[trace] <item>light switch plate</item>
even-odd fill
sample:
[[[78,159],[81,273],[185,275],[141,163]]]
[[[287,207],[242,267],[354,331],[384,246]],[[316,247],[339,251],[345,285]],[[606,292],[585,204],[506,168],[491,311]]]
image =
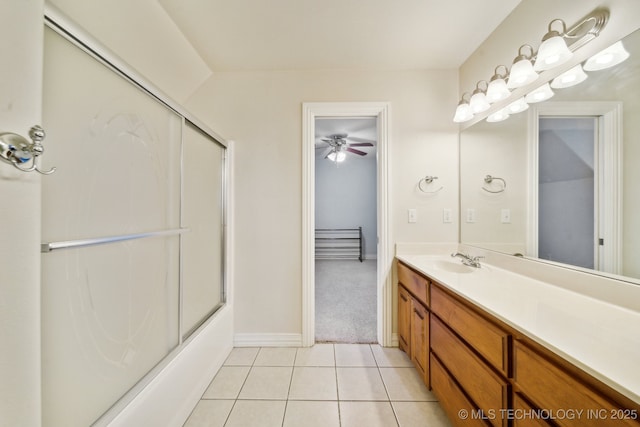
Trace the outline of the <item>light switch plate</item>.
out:
[[[475,223],[476,221],[476,210],[473,208],[468,208],[466,212],[466,222],[469,223]]]
[[[411,223],[416,223],[417,221],[417,210],[415,209],[408,209],[408,222]]]
[[[501,223],[509,223],[511,222],[510,213],[510,209],[502,209],[500,219]]]
[[[443,223],[451,223],[452,221],[452,210],[449,208],[444,208],[443,211]]]

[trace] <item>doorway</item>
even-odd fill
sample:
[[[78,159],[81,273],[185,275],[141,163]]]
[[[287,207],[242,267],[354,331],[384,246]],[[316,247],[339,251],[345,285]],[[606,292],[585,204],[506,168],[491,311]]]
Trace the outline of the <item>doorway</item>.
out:
[[[388,159],[389,123],[389,103],[364,102],[366,103],[303,103],[303,191],[302,270],[303,274],[302,287],[302,345],[311,346],[315,343],[316,331],[316,312],[315,257],[316,201],[315,197],[316,187],[315,160],[316,118],[376,118],[376,205],[376,235],[375,239],[377,253],[375,291],[376,297],[376,342],[385,346],[392,346],[392,283],[391,272],[393,249],[390,244],[389,231]]]
[[[538,197],[539,211],[538,258],[593,269],[598,265],[598,244],[600,211],[598,202],[600,189],[597,180],[601,173],[599,150],[601,144],[598,135],[598,119],[594,117],[540,117],[539,122],[539,152]]]
[[[622,170],[622,105],[616,102],[552,102],[531,108],[529,118],[529,187],[527,252],[536,257],[583,268],[592,268],[606,273],[621,274],[622,218],[621,192]],[[549,236],[560,237],[554,244]]]
[[[377,343],[376,275],[377,267],[377,170],[376,165],[377,117],[356,117],[346,118],[320,117],[315,120],[315,341],[341,343]]]

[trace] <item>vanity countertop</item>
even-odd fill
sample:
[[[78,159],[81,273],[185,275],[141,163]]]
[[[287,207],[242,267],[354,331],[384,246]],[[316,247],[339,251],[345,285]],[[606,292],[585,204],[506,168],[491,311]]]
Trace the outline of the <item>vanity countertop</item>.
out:
[[[574,364],[635,402],[640,402],[640,312],[597,299],[587,295],[525,276],[484,262],[481,268],[463,267],[459,259],[444,255],[397,254],[397,258],[433,279],[445,287],[481,308],[515,329]]]

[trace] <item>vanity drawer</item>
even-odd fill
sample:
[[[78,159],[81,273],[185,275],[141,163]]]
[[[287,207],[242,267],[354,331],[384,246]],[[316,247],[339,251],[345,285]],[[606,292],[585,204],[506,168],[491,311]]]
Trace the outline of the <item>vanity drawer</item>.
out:
[[[484,318],[466,304],[456,299],[434,284],[431,288],[431,310],[490,363],[508,377],[510,372],[509,367],[509,356],[511,337],[509,333]]]
[[[431,315],[431,350],[439,359],[478,407],[486,413],[500,413],[500,409],[507,408],[510,391],[510,384],[490,368],[463,342],[445,325],[436,317]],[[503,425],[503,421],[499,416],[490,421],[495,427]],[[437,387],[432,382],[432,386],[435,391]]]
[[[421,275],[400,262],[398,262],[397,267],[398,281],[421,302],[428,307],[429,305],[429,281]]]
[[[519,394],[515,393],[513,403],[514,414],[513,419],[513,427],[552,427],[552,424],[547,423],[542,417],[542,413],[539,417],[534,416],[539,413],[524,399]]]
[[[431,380],[433,391],[444,410],[450,417],[451,424],[456,427],[460,426],[487,427],[489,424],[479,418],[470,416],[465,419],[460,416],[461,411],[466,410],[465,414],[470,414],[477,409],[474,406],[467,398],[436,357],[432,353],[430,358],[431,374]]]
[[[572,419],[565,417],[554,418],[555,423],[560,426],[598,427],[603,426],[619,427],[626,426],[639,426],[639,421],[632,418],[640,416],[637,407],[626,409],[621,404],[617,404],[609,400],[580,380],[578,376],[569,372],[527,346],[517,340],[514,345],[514,373],[515,387],[539,408],[557,414],[562,413],[568,409],[572,411],[582,411],[579,416]]]

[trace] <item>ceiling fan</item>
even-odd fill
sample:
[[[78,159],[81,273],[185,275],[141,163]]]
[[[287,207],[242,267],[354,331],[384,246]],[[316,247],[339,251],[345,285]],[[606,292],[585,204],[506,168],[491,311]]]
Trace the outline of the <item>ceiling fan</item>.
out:
[[[367,153],[361,150],[352,147],[372,147],[374,141],[362,138],[352,137],[345,133],[340,134],[333,134],[321,139],[321,140],[329,145],[323,157],[335,162],[341,162],[345,160],[347,151],[364,157]],[[354,143],[348,142],[347,139],[357,141]]]

